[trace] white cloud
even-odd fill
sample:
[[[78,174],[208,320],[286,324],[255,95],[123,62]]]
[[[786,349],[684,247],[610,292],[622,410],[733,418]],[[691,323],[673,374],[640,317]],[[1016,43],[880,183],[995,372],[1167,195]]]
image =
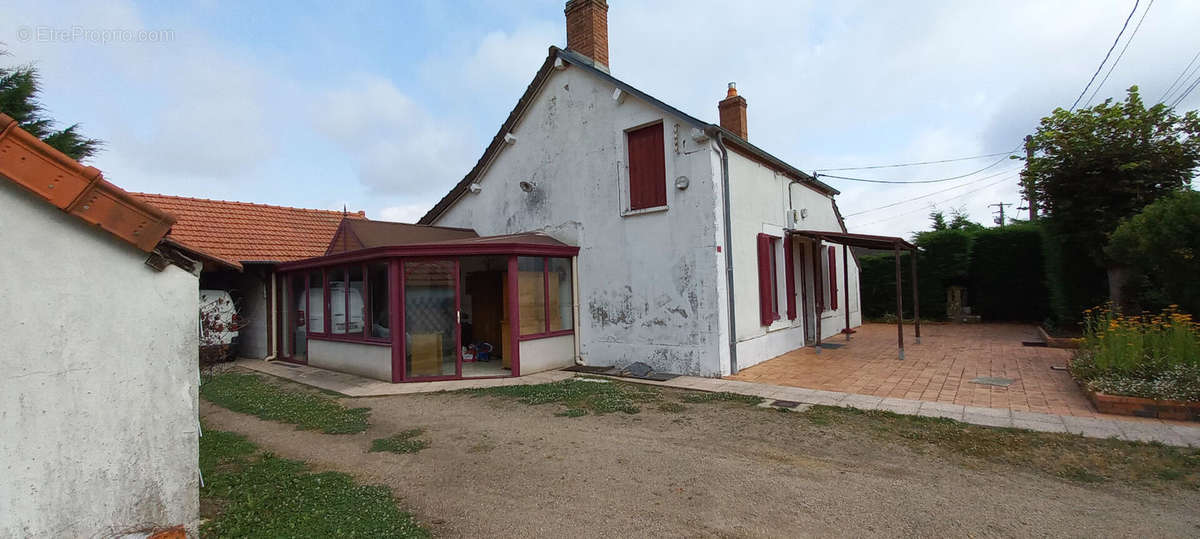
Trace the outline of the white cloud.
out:
[[[317,100],[312,111],[315,126],[355,160],[360,181],[373,193],[392,195],[427,195],[448,190],[470,167],[471,157],[476,151],[467,141],[465,130],[443,119],[436,118],[400,91],[387,79],[364,75],[342,89],[329,92]]]
[[[379,213],[380,220],[409,223],[416,223],[432,206],[432,204],[420,204],[409,204],[382,208]]]

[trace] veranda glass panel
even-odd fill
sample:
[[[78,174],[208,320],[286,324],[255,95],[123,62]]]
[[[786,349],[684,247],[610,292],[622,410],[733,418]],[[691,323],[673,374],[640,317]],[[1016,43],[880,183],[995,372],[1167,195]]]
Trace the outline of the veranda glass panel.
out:
[[[390,314],[388,262],[376,262],[368,265],[368,283],[370,300],[368,308],[371,315],[371,322],[370,337],[385,339],[390,337]]]
[[[329,298],[330,328],[331,334],[341,335],[346,333],[347,319],[346,299],[347,295],[345,282],[346,274],[344,268],[329,269],[328,286]]]
[[[572,283],[571,272],[571,260],[566,258],[549,258],[548,282],[550,321],[550,331],[569,330],[573,328]]]
[[[456,294],[456,264],[452,261],[405,261],[404,265],[405,337],[405,358],[406,378],[457,376],[458,348]]]
[[[545,283],[544,279],[545,265],[545,259],[541,257],[518,257],[518,295],[520,334],[524,335],[541,334],[547,332],[545,305]]]

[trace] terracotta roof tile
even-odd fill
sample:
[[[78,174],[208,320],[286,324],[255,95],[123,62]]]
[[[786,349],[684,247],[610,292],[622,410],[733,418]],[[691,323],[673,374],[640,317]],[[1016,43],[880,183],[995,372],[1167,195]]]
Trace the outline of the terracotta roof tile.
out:
[[[240,202],[181,197],[158,194],[131,193],[136,197],[163,209],[178,219],[167,236],[181,243],[204,250],[222,258],[242,262],[284,262],[324,255],[329,244],[343,216],[343,212],[337,211],[297,208]],[[352,219],[366,219],[362,211],[345,215]]]

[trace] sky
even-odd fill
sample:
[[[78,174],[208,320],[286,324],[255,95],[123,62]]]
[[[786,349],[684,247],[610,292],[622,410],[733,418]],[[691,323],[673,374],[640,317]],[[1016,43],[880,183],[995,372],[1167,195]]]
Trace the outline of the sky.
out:
[[[314,208],[364,210],[370,218],[414,222],[470,170],[553,46],[565,46],[563,1],[226,2],[205,0],[190,2],[37,2],[0,0],[1,65],[36,64],[43,80],[42,102],[53,117],[105,142],[105,149],[89,162],[126,190]],[[614,76],[700,119],[717,122],[717,104],[731,80],[748,102],[748,140],[804,171],[959,158],[1014,150],[1055,107],[1070,107],[1096,70],[1135,4],[1131,1],[756,1],[658,0],[646,2],[609,1],[610,68]],[[994,203],[1011,203],[1009,215],[1022,205],[1015,176],[1021,162],[994,157],[923,166],[828,173],[889,180],[927,180],[984,171],[942,184],[886,185],[821,178],[842,192],[837,201],[851,232],[907,236],[928,226],[931,209],[964,211],[975,221],[992,225]],[[1092,103],[1123,95],[1135,83],[1147,102],[1156,102],[1200,49],[1200,1],[1142,0],[1113,56],[1117,57],[1144,12],[1143,23]],[[1182,111],[1200,107],[1200,90],[1177,105]]]

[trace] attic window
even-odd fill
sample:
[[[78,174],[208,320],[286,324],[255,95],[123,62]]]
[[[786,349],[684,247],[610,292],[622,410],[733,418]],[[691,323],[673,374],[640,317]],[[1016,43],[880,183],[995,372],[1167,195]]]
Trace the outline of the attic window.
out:
[[[631,130],[626,133],[627,143],[629,182],[629,210],[641,210],[666,206],[666,191],[665,150],[662,122],[652,125]]]

